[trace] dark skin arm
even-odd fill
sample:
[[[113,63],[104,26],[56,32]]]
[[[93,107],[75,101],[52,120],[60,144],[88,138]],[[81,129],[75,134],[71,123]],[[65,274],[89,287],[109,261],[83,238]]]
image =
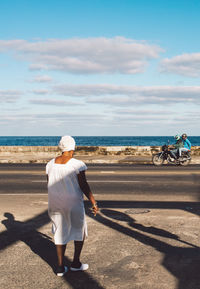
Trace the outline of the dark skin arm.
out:
[[[92,206],[92,210],[94,215],[96,215],[98,211],[99,210],[93,195],[92,193],[89,185],[86,178],[85,171],[80,172],[77,176],[78,176],[78,179],[79,185],[81,189],[84,194],[88,199],[91,202]]]

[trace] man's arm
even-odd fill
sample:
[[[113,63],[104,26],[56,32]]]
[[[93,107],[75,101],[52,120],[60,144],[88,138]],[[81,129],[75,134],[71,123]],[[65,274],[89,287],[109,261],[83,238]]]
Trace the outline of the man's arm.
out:
[[[98,207],[94,197],[91,191],[90,187],[88,183],[85,175],[85,171],[81,171],[77,176],[78,176],[78,179],[79,185],[82,191],[88,199],[91,202],[94,215],[98,212]]]
[[[186,141],[188,144],[190,151],[191,149],[191,143],[187,138]]]

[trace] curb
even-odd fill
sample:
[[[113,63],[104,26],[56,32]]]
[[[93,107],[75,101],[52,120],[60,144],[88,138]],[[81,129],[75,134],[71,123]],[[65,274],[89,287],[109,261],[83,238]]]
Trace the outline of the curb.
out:
[[[150,164],[154,164],[151,162],[153,161],[148,159],[144,160],[136,160],[130,159],[132,160],[124,159],[117,159],[119,160],[113,159],[91,159],[77,158],[83,161],[87,164],[131,164],[129,165],[138,164],[143,164],[145,165]],[[5,160],[0,160],[0,164],[46,164],[49,160],[8,160],[3,159]],[[200,159],[193,159],[190,164],[195,165],[199,165],[200,163]]]

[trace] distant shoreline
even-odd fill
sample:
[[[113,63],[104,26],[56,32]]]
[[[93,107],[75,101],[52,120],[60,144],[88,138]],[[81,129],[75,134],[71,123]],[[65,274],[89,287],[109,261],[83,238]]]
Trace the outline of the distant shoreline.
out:
[[[75,152],[75,158],[82,160],[87,163],[123,163],[127,163],[131,164],[135,163],[152,164],[152,155],[159,152],[162,148],[159,146],[77,146]],[[47,163],[50,159],[54,158],[61,153],[58,146],[0,146],[0,163]],[[192,146],[192,164],[200,164],[200,146]]]

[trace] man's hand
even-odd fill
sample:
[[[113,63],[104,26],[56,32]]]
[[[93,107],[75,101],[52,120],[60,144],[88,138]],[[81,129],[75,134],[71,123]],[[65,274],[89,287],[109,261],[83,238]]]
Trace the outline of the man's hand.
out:
[[[95,217],[96,215],[99,211],[99,209],[96,203],[92,206],[92,212],[94,215]]]

